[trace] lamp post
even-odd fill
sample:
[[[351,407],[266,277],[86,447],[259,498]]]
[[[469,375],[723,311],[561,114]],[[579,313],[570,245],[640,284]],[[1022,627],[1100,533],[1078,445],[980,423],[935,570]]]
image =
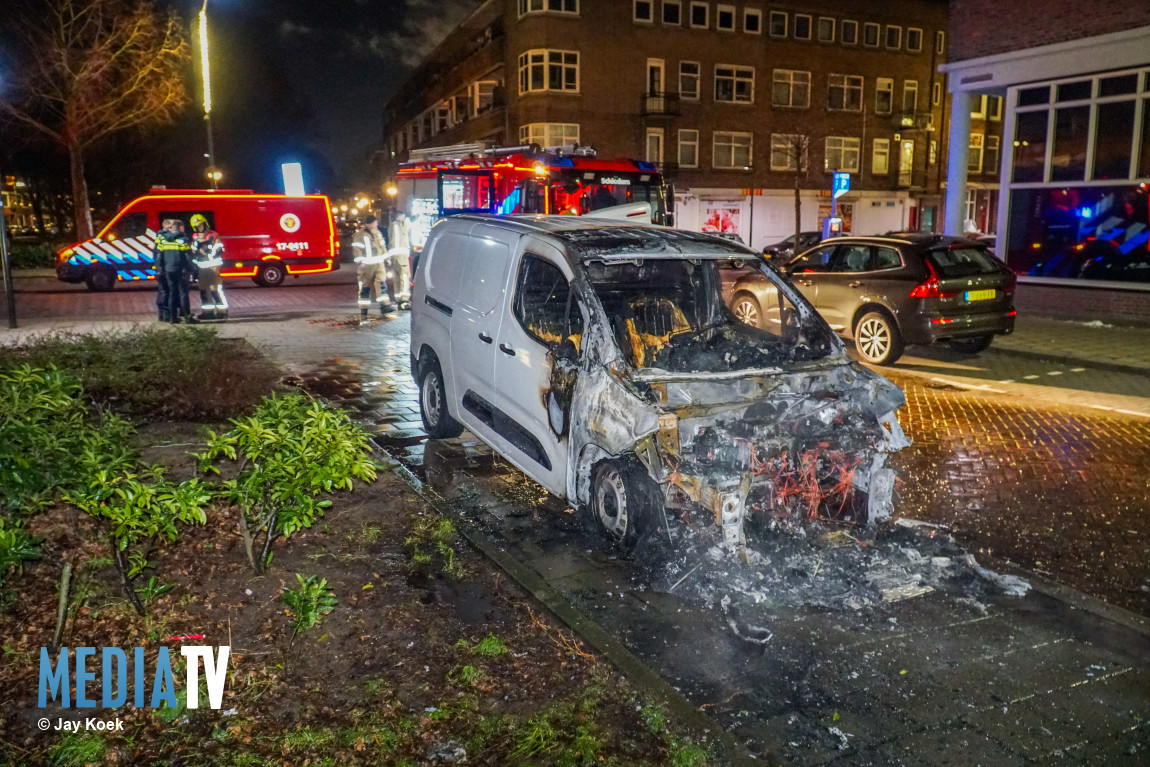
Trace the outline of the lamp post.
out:
[[[203,98],[204,116],[207,138],[208,176],[213,190],[218,189],[218,182],[221,175],[215,168],[214,161],[214,154],[213,135],[211,123],[211,96],[207,28],[207,15],[206,10],[208,0],[203,0],[203,5],[199,17],[199,30],[202,78],[203,82]]]
[[[7,308],[8,326],[11,330],[17,328],[14,293],[12,278],[10,254],[7,239],[7,227],[4,209],[4,197],[0,193],[0,269],[3,273],[2,277]],[[3,184],[3,177],[0,175],[0,189]]]

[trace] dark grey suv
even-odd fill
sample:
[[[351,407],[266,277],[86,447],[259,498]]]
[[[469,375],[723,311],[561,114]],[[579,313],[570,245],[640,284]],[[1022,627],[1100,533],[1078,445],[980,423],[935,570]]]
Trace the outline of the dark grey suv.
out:
[[[981,243],[966,239],[922,233],[893,233],[879,237],[842,237],[825,242],[790,261],[784,269],[797,289],[809,300],[837,334],[854,339],[860,355],[868,362],[883,365],[895,363],[906,345],[946,342],[956,350],[974,354],[988,348],[994,336],[1012,333],[1016,313],[1012,303],[1016,280],[1014,274]],[[778,319],[770,284],[751,273],[739,278],[730,288],[729,306],[743,322],[765,328]]]

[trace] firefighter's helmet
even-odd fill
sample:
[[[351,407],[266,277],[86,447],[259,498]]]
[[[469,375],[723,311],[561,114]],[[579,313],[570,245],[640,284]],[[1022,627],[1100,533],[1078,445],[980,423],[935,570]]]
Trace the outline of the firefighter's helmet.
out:
[[[202,224],[206,227],[210,224],[204,215],[198,213],[191,216],[190,223],[193,229],[196,228]]]

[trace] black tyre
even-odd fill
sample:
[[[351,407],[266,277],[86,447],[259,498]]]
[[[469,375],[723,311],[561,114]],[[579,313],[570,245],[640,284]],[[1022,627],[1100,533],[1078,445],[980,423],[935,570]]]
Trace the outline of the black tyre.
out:
[[[856,346],[861,357],[867,362],[877,365],[891,365],[902,355],[904,345],[897,325],[887,313],[875,311],[865,314],[859,321],[855,328],[854,335]]]
[[[989,348],[993,340],[993,336],[988,335],[971,338],[961,339],[956,339],[948,342],[949,348],[956,352],[964,354],[975,354],[980,353]]]
[[[84,280],[89,290],[95,292],[108,292],[114,289],[117,279],[117,274],[114,270],[106,268],[94,268],[88,270],[84,278]]]
[[[662,500],[658,487],[637,459],[628,457],[623,459],[604,460],[595,466],[592,474],[591,495],[591,511],[600,528],[611,542],[617,545],[625,552],[629,553],[652,532]]]
[[[262,265],[253,280],[258,285],[264,287],[275,287],[280,285],[284,281],[286,274],[284,267],[277,263]]]
[[[463,430],[463,426],[450,415],[448,411],[442,372],[438,361],[434,358],[424,363],[420,383],[420,414],[425,429],[431,438],[451,438],[459,436]]]
[[[732,299],[731,308],[737,319],[750,326],[761,329],[765,328],[765,318],[759,301],[750,293],[739,293]]]

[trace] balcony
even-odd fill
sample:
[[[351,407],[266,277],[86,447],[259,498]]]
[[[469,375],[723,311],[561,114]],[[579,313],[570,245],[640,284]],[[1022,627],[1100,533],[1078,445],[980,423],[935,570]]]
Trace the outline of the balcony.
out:
[[[921,112],[905,111],[895,113],[892,118],[892,127],[897,131],[905,131],[920,130],[931,132],[935,131],[934,116],[932,112]]]
[[[641,94],[640,113],[643,117],[657,117],[672,118],[680,115],[680,98],[678,93],[665,91],[654,91]]]

